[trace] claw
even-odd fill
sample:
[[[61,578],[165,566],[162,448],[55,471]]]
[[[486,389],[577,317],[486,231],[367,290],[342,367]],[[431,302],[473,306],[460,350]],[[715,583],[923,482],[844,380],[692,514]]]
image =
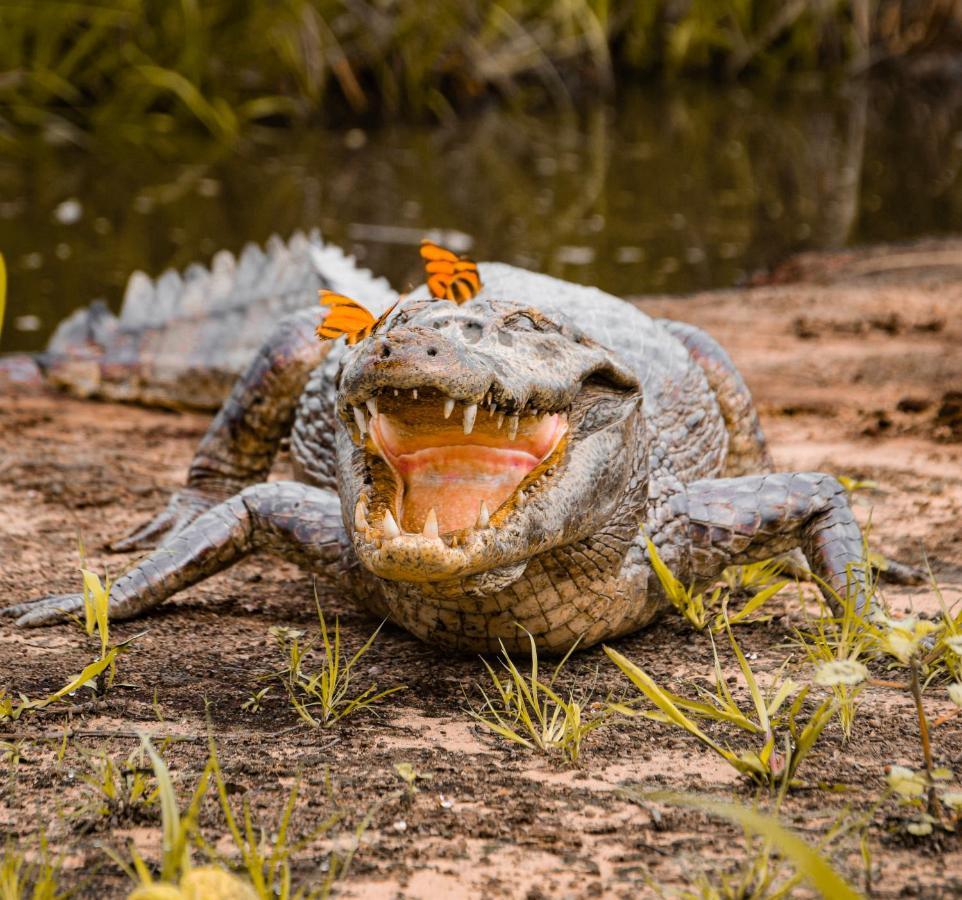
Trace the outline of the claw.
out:
[[[0,617],[11,618],[15,619],[14,625],[31,627],[49,624],[63,620],[72,614],[78,613],[83,610],[83,596],[78,593],[40,598],[0,609]]]
[[[876,565],[873,559],[873,567],[877,569],[880,580],[889,584],[904,585],[918,585],[928,582],[928,573],[921,569],[883,556],[880,565]]]

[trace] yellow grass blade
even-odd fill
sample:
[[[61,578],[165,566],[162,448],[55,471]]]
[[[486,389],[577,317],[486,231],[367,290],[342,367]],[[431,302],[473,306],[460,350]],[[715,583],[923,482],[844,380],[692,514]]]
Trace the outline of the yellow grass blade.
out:
[[[157,783],[161,807],[162,829],[162,859],[161,877],[168,881],[174,881],[180,873],[188,870],[190,866],[189,853],[182,836],[181,819],[174,787],[166,764],[156,751],[146,735],[141,735],[141,742],[150,759]]]
[[[608,656],[649,700],[663,712],[672,722],[690,733],[721,755],[726,758],[730,756],[728,752],[700,730],[697,725],[682,713],[668,694],[658,687],[646,672],[621,654],[606,645],[604,649]]]
[[[730,624],[736,624],[744,620],[778,593],[790,583],[786,580],[782,580],[765,588],[756,594],[739,610],[735,613],[730,615],[728,619]]]
[[[671,600],[679,609],[683,609],[683,601],[686,597],[685,588],[662,561],[654,544],[651,540],[647,538],[647,548],[651,564],[664,590]]]
[[[67,685],[48,697],[41,700],[29,702],[29,706],[39,708],[60,699],[78,689],[93,680],[113,663],[119,648],[111,648],[104,657],[95,661],[84,668],[80,674],[70,681]]]
[[[746,658],[735,640],[729,624],[726,622],[726,628],[731,644],[748,687],[759,718],[759,722],[763,733],[769,733],[771,728],[766,704],[762,696],[761,691]]]
[[[787,858],[823,897],[833,900],[860,900],[861,896],[831,865],[825,858],[796,834],[783,826],[776,818],[738,804],[685,794],[666,792],[654,792],[641,795],[645,799],[698,809],[715,816],[727,819],[763,837],[772,843],[783,856]]]

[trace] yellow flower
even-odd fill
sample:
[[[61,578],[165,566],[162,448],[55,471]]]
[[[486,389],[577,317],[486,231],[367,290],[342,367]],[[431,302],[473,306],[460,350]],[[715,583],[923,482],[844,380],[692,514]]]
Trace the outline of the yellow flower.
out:
[[[210,865],[189,870],[182,878],[179,887],[165,883],[158,883],[139,887],[129,895],[128,900],[258,900],[257,894],[249,884],[225,870]]]
[[[206,866],[190,870],[181,880],[181,890],[185,900],[258,900],[256,892],[249,884],[225,870],[210,866]]]
[[[837,660],[825,663],[816,670],[814,679],[817,684],[828,687],[843,685],[853,686],[861,683],[867,679],[869,675],[867,667],[863,664],[854,660]]]

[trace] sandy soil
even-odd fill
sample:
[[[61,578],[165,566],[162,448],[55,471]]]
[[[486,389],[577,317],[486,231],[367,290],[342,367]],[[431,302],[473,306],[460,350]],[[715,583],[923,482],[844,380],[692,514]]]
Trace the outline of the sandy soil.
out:
[[[306,835],[336,806],[345,813],[334,843],[349,845],[350,831],[369,811],[372,817],[341,893],[350,897],[654,897],[650,880],[678,890],[700,871],[731,870],[746,857],[741,831],[692,811],[631,801],[618,791],[624,785],[692,791],[750,802],[755,792],[684,733],[644,719],[620,720],[588,736],[580,765],[569,766],[504,742],[480,729],[468,715],[485,675],[480,659],[442,654],[388,625],[359,666],[358,679],[408,688],[329,730],[306,729],[276,686],[256,713],[241,707],[279,662],[269,628],[316,629],[310,585],[294,568],[258,558],[187,592],[147,619],[115,626],[119,638],[145,632],[119,664],[118,685],[100,702],[78,694],[69,705],[0,726],[0,739],[18,743],[19,765],[0,759],[0,829],[27,845],[44,828],[82,896],[121,897],[130,884],[102,849],[132,842],[154,859],[161,839],[156,814],[91,814],[86,755],[104,749],[121,760],[136,747],[136,730],[173,738],[163,752],[185,796],[203,768],[206,701],[234,802],[247,801],[270,835],[294,779],[303,779],[292,828]],[[704,325],[730,350],[757,398],[779,468],[823,470],[876,480],[880,489],[859,497],[858,516],[872,522],[872,544],[907,562],[929,561],[949,603],[962,599],[962,253],[957,244],[918,248],[908,263],[896,251],[798,259],[750,290],[639,300],[643,309]],[[6,385],[0,398],[0,586],[4,602],[78,588],[78,538],[82,536],[92,568],[116,572],[131,560],[102,548],[158,509],[181,480],[207,418],[71,400],[34,385]],[[897,690],[869,688],[848,744],[833,723],[800,774],[806,786],[786,799],[781,818],[814,841],[846,807],[867,810],[883,790],[887,764],[921,765],[919,740],[908,696]],[[957,897],[962,890],[962,839],[957,834],[917,839],[900,832],[894,803],[877,810],[868,833],[873,862],[868,886],[855,838],[836,843],[832,858],[853,883],[877,896]],[[0,685],[32,697],[51,693],[92,658],[91,645],[75,626],[22,631],[0,626]],[[671,616],[647,631],[617,642],[617,648],[676,691],[711,674],[711,644]],[[806,615],[788,592],[773,602],[774,620],[739,630],[744,648],[760,671],[773,671],[792,651],[787,642]],[[575,656],[561,685],[593,685],[597,696],[630,696],[628,685],[598,648]],[[355,648],[377,625],[341,597],[328,597],[324,607],[340,616],[347,645]],[[933,737],[937,761],[962,773],[962,717],[936,728]],[[896,610],[937,608],[929,588],[887,588],[884,595]],[[297,876],[316,874],[333,842],[316,837],[295,855]],[[407,761],[428,779],[409,797],[393,767]],[[226,831],[216,805],[204,806],[204,832],[215,837]],[[933,717],[950,709],[943,687],[932,687],[928,701]]]

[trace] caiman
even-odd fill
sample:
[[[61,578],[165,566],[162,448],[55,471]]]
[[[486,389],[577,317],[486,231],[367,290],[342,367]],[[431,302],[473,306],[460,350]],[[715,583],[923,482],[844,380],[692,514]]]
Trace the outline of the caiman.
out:
[[[139,615],[251,553],[269,553],[293,561],[314,577],[318,593],[344,593],[424,640],[459,650],[485,651],[526,646],[528,633],[550,652],[594,644],[643,627],[669,604],[649,557],[649,540],[680,581],[706,587],[726,568],[800,550],[827,597],[867,601],[863,540],[842,484],[831,474],[775,472],[748,389],[725,351],[706,333],[684,323],[653,318],[609,293],[498,263],[479,264],[481,289],[461,303],[434,297],[425,285],[402,298],[369,335],[353,344],[319,340],[316,331],[327,313],[311,299],[319,287],[351,295],[380,316],[398,296],[313,235],[272,246],[161,281],[133,283],[118,322],[105,311],[77,314],[54,341],[47,367],[87,393],[158,400],[173,405],[202,405],[234,371],[244,368],[196,451],[185,486],[152,521],[114,548],[151,551],[112,584],[109,614],[116,620]],[[248,307],[255,299],[276,325],[251,358],[252,329],[235,329],[228,353],[211,336],[211,357],[201,364],[185,361],[184,347],[204,347],[208,311]],[[81,595],[41,598],[0,610],[24,626],[48,623],[83,609]],[[288,442],[296,480],[268,481],[281,442]],[[63,354],[81,332],[90,345],[101,328],[97,354]]]

